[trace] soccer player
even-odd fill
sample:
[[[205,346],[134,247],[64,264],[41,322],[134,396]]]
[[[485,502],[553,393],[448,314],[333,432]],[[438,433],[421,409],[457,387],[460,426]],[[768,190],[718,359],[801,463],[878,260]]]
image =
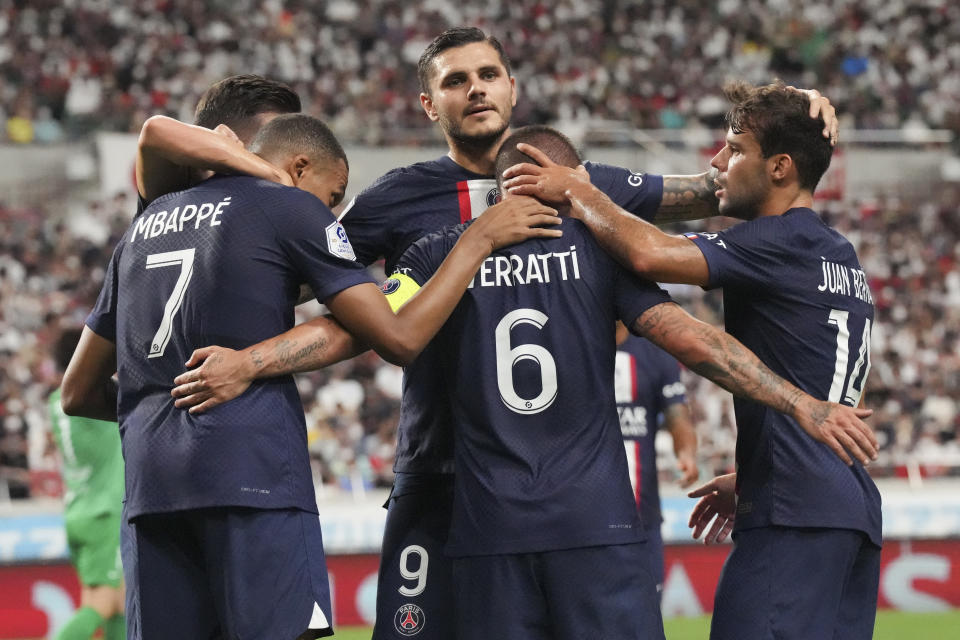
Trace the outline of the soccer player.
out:
[[[439,124],[448,144],[449,154],[431,162],[419,163],[389,172],[350,202],[341,217],[361,263],[368,264],[385,257],[388,274],[407,247],[425,234],[478,216],[499,198],[493,165],[500,143],[509,135],[509,120],[518,94],[508,58],[498,40],[475,28],[453,28],[439,35],[425,50],[417,66],[421,87],[420,101],[428,117]],[[446,640],[453,636],[450,570],[442,555],[448,527],[453,478],[453,456],[445,382],[436,372],[436,348],[430,347],[405,372],[395,471],[397,475],[389,505],[385,535],[382,545],[375,639],[404,637],[396,620],[408,613],[407,605],[419,607],[431,622],[419,627],[420,638]],[[303,327],[237,354],[216,346],[197,351],[187,364],[195,369],[177,378],[177,406],[201,412],[238,395],[255,378],[316,368],[352,353],[335,326],[317,319],[312,327]],[[661,222],[715,215],[716,202],[708,173],[692,176],[655,176],[602,165],[588,165],[592,178],[620,205],[641,216]],[[830,123],[823,134],[836,137],[836,122],[830,102],[814,93],[811,112],[822,110]],[[280,361],[288,350],[312,351],[293,368]]]
[[[614,386],[621,431],[624,440],[631,483],[647,539],[648,565],[656,580],[658,594],[662,592],[665,573],[661,527],[662,520],[655,443],[657,433],[662,430],[670,434],[680,476],[680,486],[687,487],[698,478],[696,457],[697,437],[686,402],[684,385],[680,378],[680,367],[676,360],[648,340],[632,335],[623,324],[617,323],[617,346]]]
[[[511,190],[517,193],[566,192],[574,216],[584,221],[606,249],[636,272],[663,282],[683,282],[708,287],[724,287],[725,326],[777,373],[815,397],[857,408],[870,366],[870,335],[875,311],[868,283],[851,243],[824,223],[812,208],[815,186],[829,165],[832,150],[806,115],[807,99],[779,84],[758,87],[736,82],[725,89],[732,102],[725,147],[710,162],[718,170],[717,185],[721,213],[747,220],[722,232],[671,237],[620,209],[586,181],[586,172],[529,165],[509,169]],[[734,517],[734,543],[715,596],[711,638],[870,638],[873,630],[879,577],[881,534],[880,494],[865,468],[842,454],[843,437],[828,447],[809,441],[790,417],[739,397],[734,399],[738,430],[736,476],[721,477],[693,494],[706,496],[690,517],[698,536],[715,514],[720,517],[707,538],[721,536]],[[536,159],[543,155],[524,147]],[[842,465],[830,448],[848,463]]]
[[[715,382],[792,415],[820,437],[823,425],[814,425],[827,413],[835,417],[841,433],[853,432],[861,439],[866,428],[851,408],[814,400],[772,373],[730,336],[687,315],[655,284],[630,276],[597,245],[584,225],[567,217],[562,238],[527,241],[487,257],[440,336],[442,370],[450,394],[456,459],[453,511],[447,553],[454,558],[456,638],[651,638],[663,635],[653,578],[645,570],[642,527],[631,490],[614,402],[615,320],[619,319]],[[404,300],[432,275],[469,223],[428,236],[414,244],[400,260],[392,294]],[[500,170],[518,162],[517,141],[532,142],[569,167],[580,163],[574,148],[560,133],[546,127],[525,127],[503,142],[496,165]]]
[[[121,566],[119,537],[124,485],[123,461],[117,423],[84,418],[67,416],[60,406],[61,391],[57,389],[49,395],[48,405],[54,439],[61,456],[65,496],[64,518],[71,559],[81,584],[80,607],[58,632],[57,640],[89,640],[102,627],[105,640],[122,640],[125,636],[123,575]],[[63,331],[55,344],[54,357],[59,373],[65,370],[80,337],[80,330],[68,329]]]
[[[254,638],[318,637],[331,634],[329,595],[302,409],[293,379],[286,377],[257,384],[239,401],[198,417],[174,408],[170,383],[195,345],[221,341],[237,348],[290,328],[300,282],[305,281],[338,319],[386,358],[402,363],[413,359],[443,323],[483,259],[495,247],[534,235],[557,236],[560,232],[539,226],[557,221],[548,207],[505,204],[486,220],[431,283],[431,292],[411,301],[410,313],[394,314],[378,288],[353,257],[349,240],[326,205],[346,188],[347,164],[342,148],[322,122],[304,115],[283,115],[264,126],[251,148],[287,172],[299,190],[247,177],[214,177],[191,189],[156,199],[131,225],[115,251],[100,296],[64,378],[62,402],[66,412],[119,419],[126,462],[127,516],[132,524],[138,619],[129,626],[147,638],[249,637]],[[118,370],[119,390],[110,378]]]
[[[206,89],[196,107],[193,127],[162,115],[151,117],[144,124],[139,137],[135,173],[139,195],[147,203],[164,194],[185,189],[216,172],[223,174],[243,174],[289,184],[289,178],[257,155],[244,150],[262,126],[278,115],[301,112],[301,103],[298,95],[287,85],[255,75],[245,74],[227,77]],[[224,135],[215,136],[206,131],[215,129]]]

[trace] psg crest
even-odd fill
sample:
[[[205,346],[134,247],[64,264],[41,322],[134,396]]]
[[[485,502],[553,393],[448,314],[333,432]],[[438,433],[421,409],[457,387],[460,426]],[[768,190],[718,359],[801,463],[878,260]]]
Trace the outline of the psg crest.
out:
[[[412,636],[418,634],[422,629],[425,623],[425,616],[423,610],[418,606],[414,604],[405,604],[399,608],[394,618],[395,629],[402,635],[407,636]]]

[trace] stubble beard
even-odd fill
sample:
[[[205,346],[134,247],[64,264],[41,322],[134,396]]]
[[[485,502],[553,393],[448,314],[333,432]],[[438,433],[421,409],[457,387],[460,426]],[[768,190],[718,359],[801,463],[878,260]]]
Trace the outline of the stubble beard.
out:
[[[450,140],[452,145],[465,150],[476,151],[485,151],[497,144],[504,133],[509,127],[509,118],[502,118],[500,126],[493,130],[477,134],[466,134],[459,123],[454,123],[443,116],[440,120],[440,126]]]

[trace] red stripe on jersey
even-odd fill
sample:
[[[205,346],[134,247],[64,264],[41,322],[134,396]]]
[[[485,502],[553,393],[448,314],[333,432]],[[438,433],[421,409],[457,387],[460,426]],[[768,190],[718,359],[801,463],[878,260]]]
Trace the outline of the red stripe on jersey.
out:
[[[472,210],[470,196],[470,190],[468,181],[459,181],[457,184],[458,197],[461,223],[467,222],[472,219]]]
[[[629,359],[630,365],[629,369],[630,373],[630,379],[631,399],[633,403],[637,402],[639,395],[637,369],[637,362],[636,357],[631,353]]]
[[[634,489],[635,493],[635,502],[639,509],[642,492],[642,470],[643,465],[641,453],[642,444],[638,441],[635,441],[633,449],[633,453],[635,457],[635,485]]]

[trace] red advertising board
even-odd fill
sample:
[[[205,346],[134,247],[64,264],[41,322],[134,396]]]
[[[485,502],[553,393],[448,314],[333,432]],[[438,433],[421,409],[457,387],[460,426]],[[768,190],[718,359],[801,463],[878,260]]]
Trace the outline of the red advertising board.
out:
[[[921,611],[940,611],[960,607],[960,540],[912,542],[889,541],[883,549],[879,603],[881,608]],[[78,602],[79,586],[72,568],[65,564],[0,567],[0,640],[46,637],[70,617]],[[663,598],[665,616],[698,615],[711,611],[713,594],[729,546],[676,545],[666,547],[667,570]],[[342,625],[369,625],[373,622],[378,557],[372,554],[331,556],[327,559],[334,598],[334,623]]]

